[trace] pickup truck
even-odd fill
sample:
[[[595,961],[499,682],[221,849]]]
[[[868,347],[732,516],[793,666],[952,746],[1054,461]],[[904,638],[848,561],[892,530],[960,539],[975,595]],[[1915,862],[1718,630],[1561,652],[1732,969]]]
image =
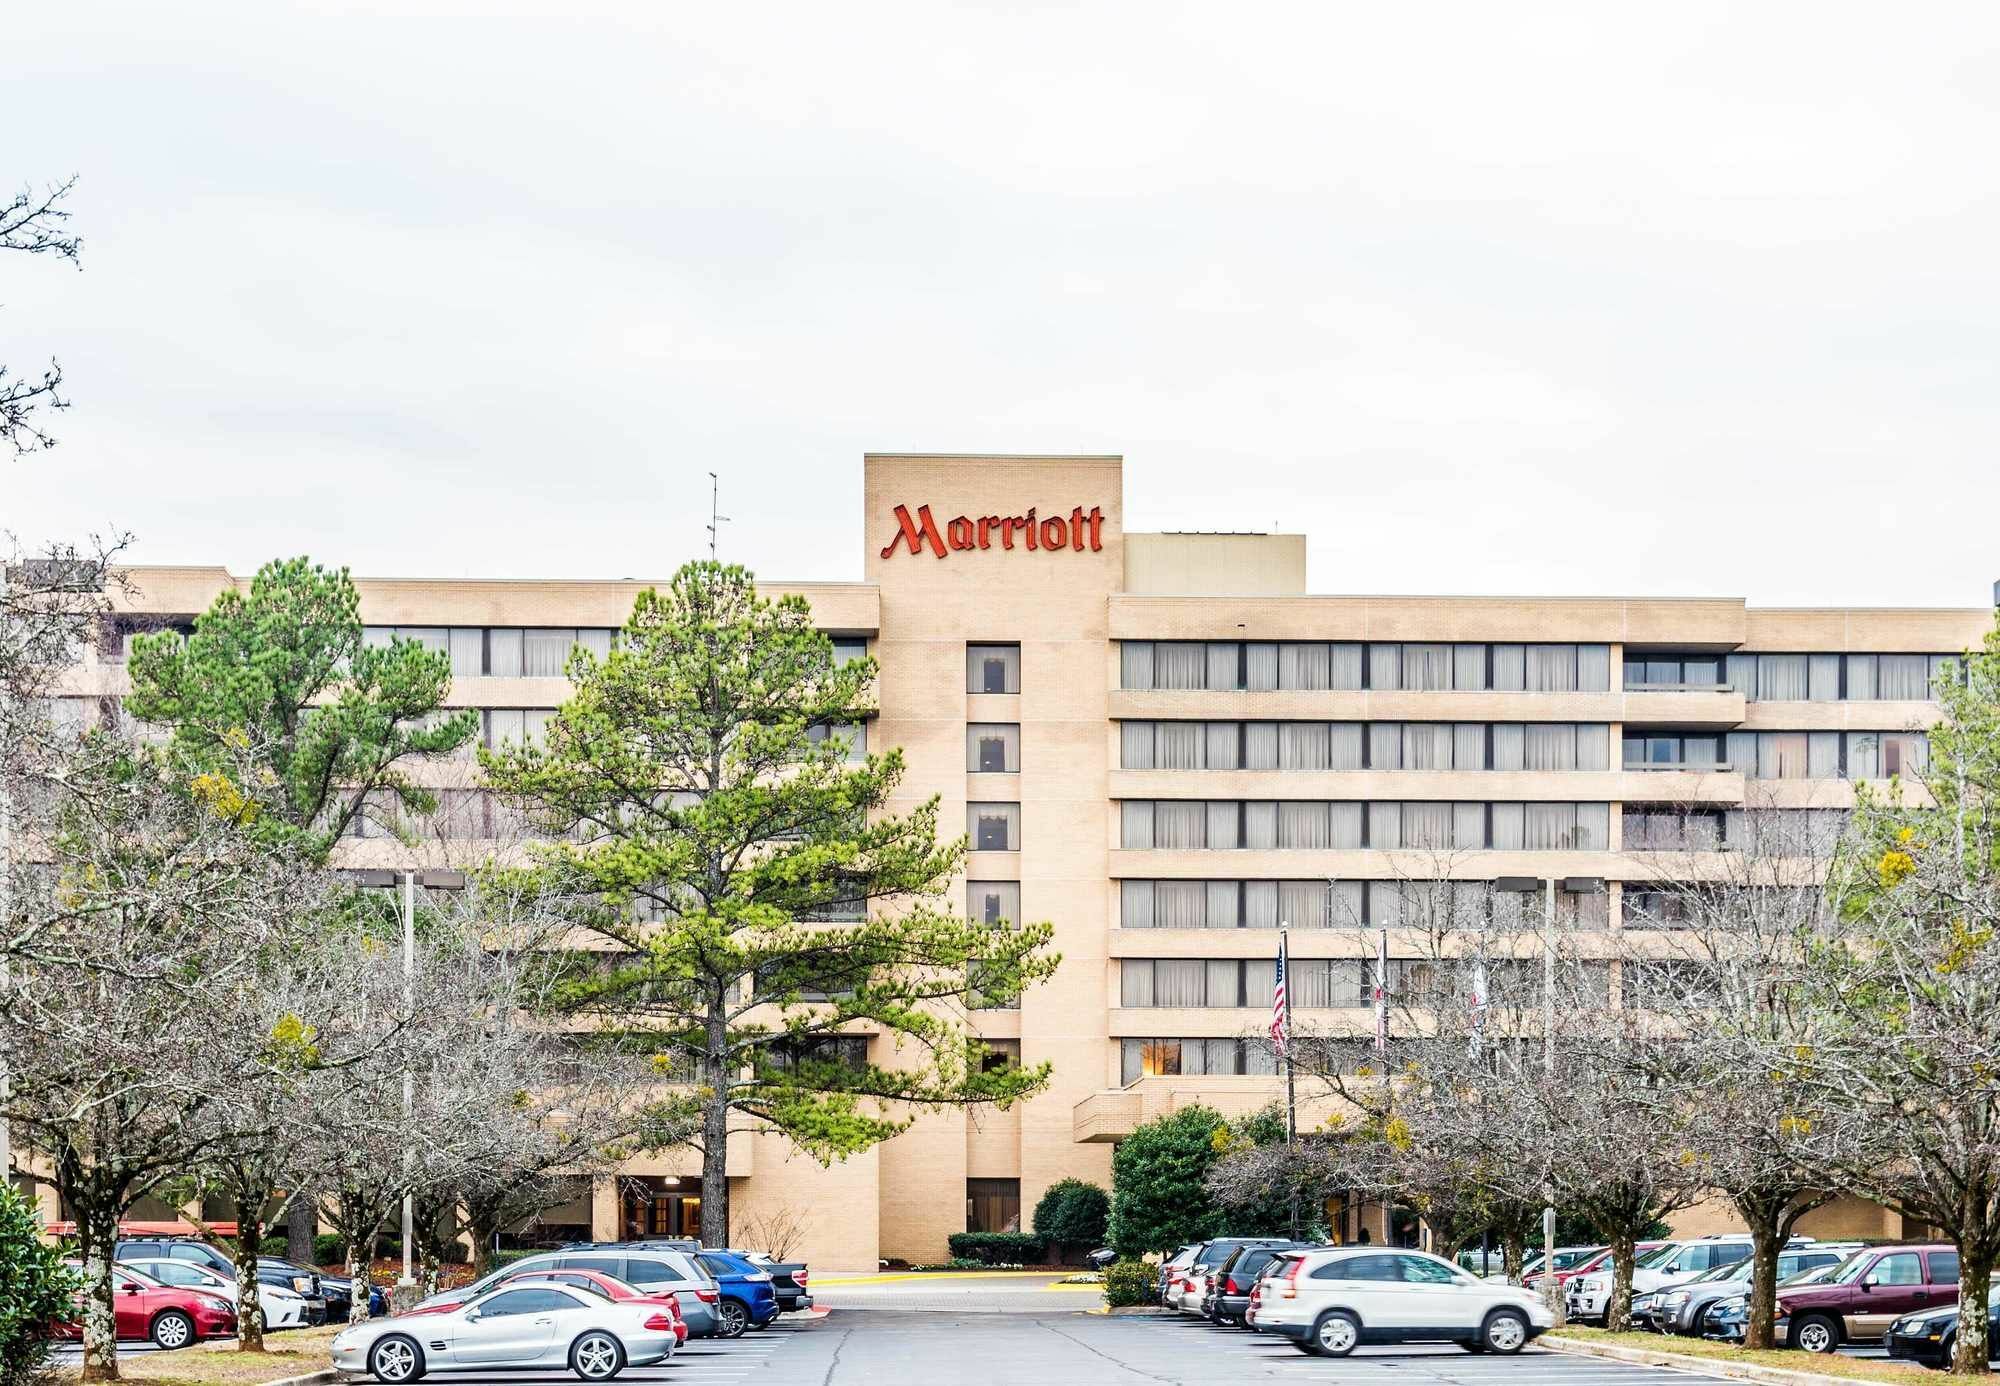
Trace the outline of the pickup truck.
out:
[[[1829,1354],[1846,1344],[1879,1342],[1894,1321],[1906,1315],[1956,1304],[1959,1292],[1959,1257],[1955,1248],[1947,1244],[1873,1246],[1857,1252],[1822,1282],[1778,1291],[1776,1332],[1792,1347]]]
[[[813,1303],[808,1287],[809,1274],[806,1263],[782,1263],[764,1252],[737,1252],[742,1256],[758,1265],[770,1275],[773,1289],[781,1313],[810,1309]]]

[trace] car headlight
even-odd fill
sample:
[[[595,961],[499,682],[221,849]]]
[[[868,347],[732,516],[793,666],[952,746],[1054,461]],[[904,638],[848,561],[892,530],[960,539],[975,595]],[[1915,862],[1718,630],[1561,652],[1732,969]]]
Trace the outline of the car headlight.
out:
[[[1690,1296],[1682,1291],[1665,1296],[1661,1302],[1665,1308],[1678,1308],[1683,1307],[1688,1303]]]

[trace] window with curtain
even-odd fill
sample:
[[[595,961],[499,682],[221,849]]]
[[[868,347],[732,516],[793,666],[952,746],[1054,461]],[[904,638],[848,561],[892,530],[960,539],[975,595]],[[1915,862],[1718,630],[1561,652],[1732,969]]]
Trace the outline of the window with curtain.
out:
[[[1525,769],[1526,751],[1526,732],[1523,724],[1509,723],[1495,723],[1491,730],[1492,750],[1492,768],[1497,771],[1519,771]]]
[[[1574,804],[1558,803],[1529,803],[1524,805],[1524,845],[1526,850],[1565,850],[1571,847],[1576,833],[1576,813]]]
[[[831,638],[833,662],[837,665],[845,664],[867,656],[867,641],[864,637],[842,636],[835,636]]]
[[[1368,674],[1368,686],[1375,690],[1394,690],[1400,688],[1401,658],[1400,646],[1392,643],[1375,643],[1367,646]]]
[[[1151,849],[1154,844],[1155,813],[1153,800],[1126,800],[1121,802],[1121,847],[1128,849]]]
[[[1875,700],[1877,696],[1877,656],[1854,654],[1845,656],[1845,695],[1848,700]]]
[[[1367,884],[1368,924],[1375,927],[1398,927],[1404,918],[1405,896],[1402,883],[1395,881],[1372,881]]]
[[[1153,649],[1153,688],[1186,690],[1206,688],[1207,666],[1207,650],[1205,645],[1195,642],[1155,642]]]
[[[1491,847],[1496,850],[1522,850],[1525,846],[1525,823],[1524,806],[1519,803],[1492,803],[1489,809]]]
[[[1404,643],[1402,647],[1401,688],[1408,691],[1427,691],[1448,690],[1452,687],[1451,646],[1443,644]]]
[[[1147,721],[1124,721],[1120,728],[1120,765],[1126,769],[1155,769],[1154,743],[1154,723]]]
[[[1329,687],[1336,690],[1360,690],[1364,685],[1364,647],[1358,643],[1334,643],[1329,647],[1330,665]]]
[[[1125,879],[1120,884],[1120,925],[1124,928],[1154,928],[1155,893],[1153,880]]]
[[[1565,644],[1526,646],[1525,651],[1525,692],[1564,692],[1577,690],[1577,646]]]
[[[1526,686],[1526,647],[1518,644],[1496,644],[1491,647],[1491,666],[1492,688],[1496,691],[1523,691]]]
[[[1837,654],[1812,654],[1808,657],[1808,698],[1813,701],[1834,701],[1840,699],[1840,680],[1842,657]]]
[[[967,648],[967,692],[982,694],[1016,694],[1020,692],[1020,646],[1016,644],[969,644]]]
[[[1123,959],[1120,965],[1120,1004],[1124,1007],[1152,1007],[1155,1003],[1154,959]]]
[[[1610,648],[1608,644],[1582,644],[1577,646],[1577,687],[1580,691],[1591,692],[1609,691],[1612,686]]]
[[[1404,723],[1402,763],[1405,770],[1446,770],[1452,768],[1454,733],[1452,725],[1443,723]]]
[[[1018,773],[1020,769],[1020,724],[972,723],[967,726],[967,770],[976,773]]]
[[[1402,724],[1393,722],[1372,722],[1368,724],[1368,768],[1378,770],[1394,770],[1402,768]]]
[[[547,743],[547,728],[555,713],[555,709],[523,709],[523,735],[528,745],[537,748],[544,748]],[[857,725],[849,729],[856,737],[862,734],[864,727]]]
[[[1452,806],[1453,815],[1452,838],[1454,847],[1468,850],[1485,848],[1487,844],[1487,805],[1483,802],[1460,802]]]
[[[1924,655],[1884,654],[1878,656],[1877,695],[1880,700],[1922,701],[1930,697],[1928,661]]]
[[[1452,804],[1445,802],[1409,802],[1402,805],[1401,841],[1404,847],[1419,849],[1449,849],[1452,845]]]
[[[1326,849],[1329,845],[1327,805],[1324,801],[1285,801],[1278,804],[1278,846],[1282,849]]]
[[[1207,688],[1211,690],[1234,690],[1241,687],[1241,645],[1236,642],[1210,642],[1207,646]]]
[[[487,631],[487,672],[490,677],[518,677],[523,675],[524,642],[522,629],[514,628],[495,628]]]
[[[1851,779],[1882,779],[1880,748],[1881,734],[1876,732],[1852,732],[1846,734],[1846,755],[1847,777]]]
[[[1484,691],[1488,688],[1487,646],[1482,643],[1460,643],[1452,647],[1453,688],[1462,691]]]
[[[1486,742],[1487,738],[1487,726],[1483,723],[1457,723],[1453,728],[1452,767],[1462,770],[1483,770],[1487,768]]]
[[[497,749],[506,744],[526,745],[525,722],[525,709],[496,708],[485,710],[484,740],[488,749]]]
[[[1882,772],[1884,776],[1904,775],[1908,776],[1917,775],[1928,768],[1928,737],[1921,733],[1884,733],[1881,738]]]
[[[1600,851],[1609,849],[1609,806],[1605,804],[1580,803],[1575,806],[1576,818],[1576,828],[1573,846],[1576,850]]]
[[[1373,850],[1395,849],[1402,847],[1402,806],[1395,802],[1372,802],[1367,805],[1367,846]]]
[[[1154,688],[1154,643],[1147,641],[1122,641],[1120,649],[1121,687],[1130,690],[1144,690]]]
[[[1276,928],[1280,921],[1277,881],[1253,881],[1243,882],[1244,924],[1246,928],[1267,929]]]
[[[1267,1015],[1272,1005],[1275,984],[1275,960],[1271,958],[1255,958],[1245,960],[1242,965],[1243,993],[1247,1007],[1261,1007]]]
[[[968,828],[972,849],[979,851],[1018,851],[1020,847],[1021,824],[1020,805],[1016,803],[973,802],[967,804]]]
[[[1203,881],[1161,880],[1154,884],[1155,927],[1193,929],[1205,927],[1206,890]]]
[[[1807,777],[1808,763],[1808,740],[1806,733],[1758,733],[1757,779],[1802,779]]]
[[[1280,663],[1279,648],[1275,643],[1255,642],[1246,645],[1244,655],[1244,681],[1246,689],[1254,691],[1268,691],[1279,689]]]
[[[1242,805],[1242,846],[1250,850],[1268,850],[1277,848],[1277,804],[1272,801],[1249,801]]]
[[[1365,820],[1365,806],[1357,801],[1335,801],[1328,804],[1329,832],[1328,846],[1335,850],[1359,850],[1364,846]]]
[[[1233,880],[1218,880],[1205,882],[1205,927],[1231,929],[1240,927],[1240,899],[1241,883]]]
[[[1357,723],[1336,723],[1330,725],[1328,731],[1329,756],[1327,768],[1336,771],[1353,771],[1365,768],[1364,725]]]
[[[1361,881],[1334,881],[1328,892],[1329,928],[1352,928],[1361,926],[1365,921],[1365,883]]]
[[[1525,769],[1532,771],[1574,770],[1576,766],[1576,728],[1570,724],[1527,724],[1524,729],[1524,753]]]
[[[968,881],[967,886],[968,897],[967,918],[989,925],[1021,922],[1020,883],[1012,881]]]
[[[1293,959],[1288,970],[1287,989],[1293,1005],[1301,1009],[1324,1009],[1333,1006],[1331,976],[1332,961],[1325,959]]]
[[[1838,778],[1840,774],[1840,733],[1830,732],[1813,732],[1808,734],[1807,778],[1828,779]]]
[[[585,628],[577,631],[575,643],[593,658],[600,665],[607,659],[612,647],[615,633],[611,628]]]
[[[1278,647],[1278,670],[1279,686],[1284,689],[1316,691],[1330,688],[1331,669],[1327,645],[1313,644],[1288,644]]]
[[[1240,746],[1242,724],[1234,722],[1211,722],[1206,724],[1206,768],[1217,770],[1233,770],[1241,768]]]
[[[1154,959],[1154,1005],[1165,1007],[1201,1007],[1207,1004],[1207,962],[1199,959]]]
[[[1235,959],[1210,959],[1204,963],[1205,985],[1203,1004],[1209,1007],[1235,1007],[1244,1004],[1241,991],[1241,962]]]
[[[1201,849],[1207,845],[1207,805],[1200,801],[1161,800],[1154,803],[1154,847],[1164,850]]]
[[[450,631],[449,646],[452,674],[456,677],[477,677],[485,674],[485,633],[483,628],[454,628]]]
[[[523,662],[523,675],[527,677],[562,677],[570,650],[577,642],[575,628],[531,628],[524,631]]]
[[[1274,770],[1279,768],[1279,725],[1271,722],[1253,722],[1245,725],[1243,768],[1251,770]]]
[[[1576,727],[1576,768],[1585,771],[1600,771],[1609,769],[1609,727],[1604,724],[1583,724]]]
[[[1242,844],[1240,821],[1242,813],[1240,801],[1211,801],[1206,804],[1207,835],[1206,844],[1210,850],[1237,850]]]
[[[1155,769],[1200,769],[1204,767],[1205,724],[1193,722],[1156,722],[1155,727]]]
[[[1331,754],[1331,737],[1328,723],[1287,722],[1279,726],[1279,754],[1280,768],[1288,770],[1321,771],[1329,769]]]
[[[1784,701],[1805,700],[1809,692],[1809,661],[1804,654],[1760,654],[1757,658],[1757,699],[1767,701]]]

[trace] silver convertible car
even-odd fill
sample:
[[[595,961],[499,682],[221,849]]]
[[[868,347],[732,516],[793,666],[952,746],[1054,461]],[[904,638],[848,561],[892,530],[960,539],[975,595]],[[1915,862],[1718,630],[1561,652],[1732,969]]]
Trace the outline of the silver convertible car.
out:
[[[346,1329],[332,1341],[332,1366],[343,1372],[366,1372],[389,1386],[408,1386],[432,1368],[564,1366],[587,1382],[607,1382],[627,1366],[650,1366],[669,1359],[676,1342],[670,1317],[657,1306],[619,1304],[571,1286],[546,1283],[522,1286],[516,1282],[442,1314],[375,1319]]]

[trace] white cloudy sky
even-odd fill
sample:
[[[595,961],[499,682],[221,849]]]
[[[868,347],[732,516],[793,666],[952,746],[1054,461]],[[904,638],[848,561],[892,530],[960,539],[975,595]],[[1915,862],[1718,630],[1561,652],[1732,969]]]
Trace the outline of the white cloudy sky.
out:
[[[46,459],[0,463],[0,524],[31,540],[120,525],[143,561],[256,563],[297,551],[373,574],[660,576],[703,544],[709,469],[723,473],[727,553],[772,576],[857,576],[863,450],[1122,452],[1133,528],[1304,528],[1316,590],[1732,593],[1763,603],[1979,604],[1999,575],[2000,9],[1988,4],[841,5],[90,3],[20,6],[7,19],[5,181],[78,174],[84,272],[18,256],[0,260],[0,357],[19,368],[59,354],[75,400]]]

